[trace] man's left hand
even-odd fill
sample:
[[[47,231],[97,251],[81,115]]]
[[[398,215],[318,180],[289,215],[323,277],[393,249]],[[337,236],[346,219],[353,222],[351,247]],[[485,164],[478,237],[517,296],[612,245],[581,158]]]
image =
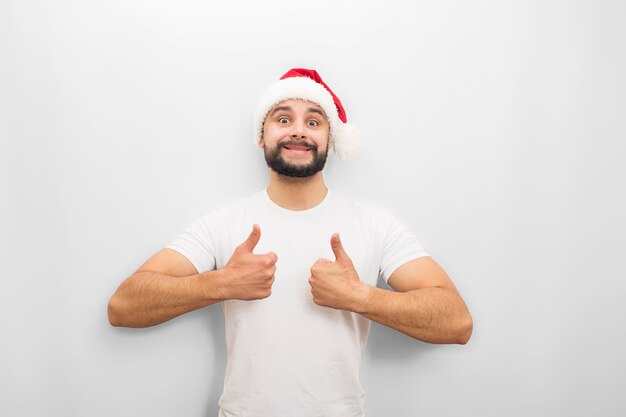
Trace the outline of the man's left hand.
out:
[[[338,232],[331,236],[331,247],[336,258],[335,262],[322,258],[317,260],[311,268],[311,275],[309,281],[314,303],[321,306],[357,312],[363,311],[369,290],[369,286],[361,282],[351,259],[344,250]]]

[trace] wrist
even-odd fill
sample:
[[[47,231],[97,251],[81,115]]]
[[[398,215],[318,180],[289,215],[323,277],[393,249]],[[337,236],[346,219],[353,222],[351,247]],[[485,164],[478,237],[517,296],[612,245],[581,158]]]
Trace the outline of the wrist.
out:
[[[203,296],[207,302],[218,302],[227,299],[224,293],[224,269],[216,269],[218,270],[209,271],[198,274],[198,278]]]
[[[374,288],[374,287],[360,281],[356,287],[354,291],[353,306],[352,311],[356,313],[362,314],[367,311],[367,305],[369,304]]]

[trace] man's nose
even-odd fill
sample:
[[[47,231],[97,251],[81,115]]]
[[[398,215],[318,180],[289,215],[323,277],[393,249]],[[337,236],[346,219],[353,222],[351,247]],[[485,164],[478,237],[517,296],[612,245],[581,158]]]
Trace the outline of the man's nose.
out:
[[[292,131],[290,135],[293,139],[300,138],[305,138],[306,136],[306,131],[305,124],[302,122],[294,122],[292,126]]]

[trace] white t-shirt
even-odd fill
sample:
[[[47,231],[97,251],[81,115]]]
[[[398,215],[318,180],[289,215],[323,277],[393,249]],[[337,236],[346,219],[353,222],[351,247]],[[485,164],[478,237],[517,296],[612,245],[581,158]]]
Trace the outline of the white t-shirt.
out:
[[[283,208],[274,203],[264,189],[241,200],[212,211],[195,221],[166,246],[184,255],[195,266],[199,273],[224,268],[234,251],[249,235],[255,222],[260,226],[261,237],[253,253],[262,254],[272,251],[277,254],[275,278],[270,297],[259,300],[226,300],[223,304],[228,359],[219,417],[364,417],[364,392],[359,379],[361,357],[370,329],[370,320],[359,314],[316,305],[313,301],[309,282],[311,266],[318,258],[335,259],[330,243],[332,233],[339,232],[343,246],[363,282],[375,287],[379,276],[386,281],[396,268],[410,260],[428,255],[412,233],[387,211],[370,204],[351,200],[330,190],[320,204],[308,210],[294,211]]]

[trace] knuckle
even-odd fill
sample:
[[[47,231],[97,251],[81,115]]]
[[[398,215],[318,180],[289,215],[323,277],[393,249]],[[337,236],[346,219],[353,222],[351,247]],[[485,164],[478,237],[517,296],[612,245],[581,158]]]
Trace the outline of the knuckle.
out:
[[[311,268],[311,272],[312,274],[316,274],[320,272],[322,267],[321,266],[320,264],[314,264]]]

